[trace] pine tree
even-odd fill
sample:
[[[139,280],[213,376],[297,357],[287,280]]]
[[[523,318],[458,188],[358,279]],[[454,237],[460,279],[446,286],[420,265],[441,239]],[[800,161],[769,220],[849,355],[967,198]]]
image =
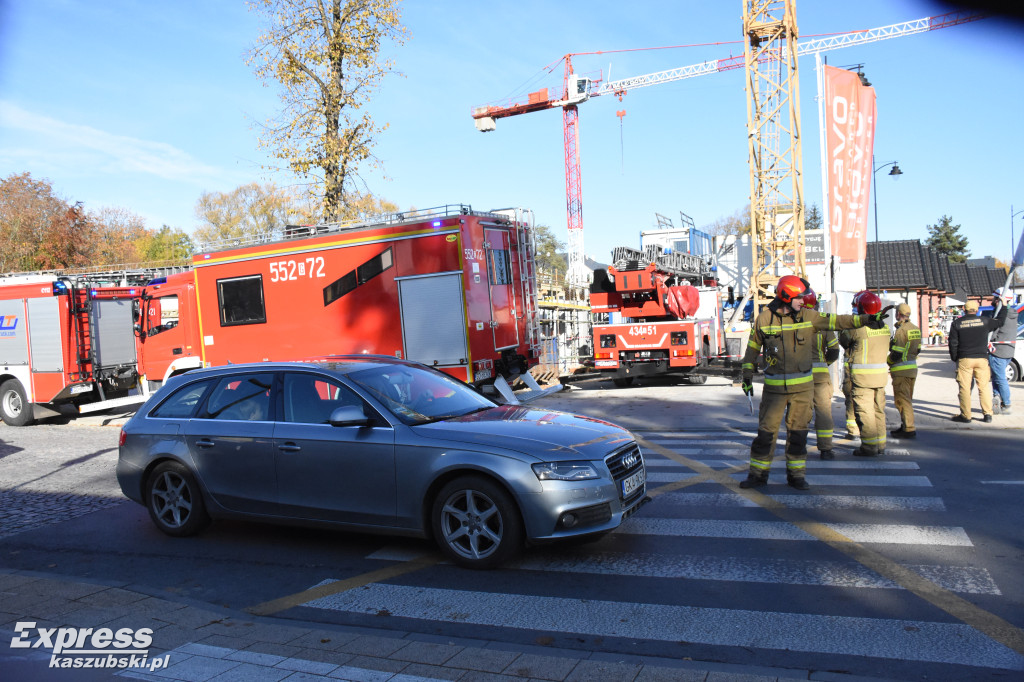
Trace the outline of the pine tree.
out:
[[[927,226],[930,235],[926,244],[942,254],[946,255],[951,263],[964,263],[970,255],[968,248],[968,239],[959,232],[961,225],[952,223],[952,217],[944,215],[935,224]]]

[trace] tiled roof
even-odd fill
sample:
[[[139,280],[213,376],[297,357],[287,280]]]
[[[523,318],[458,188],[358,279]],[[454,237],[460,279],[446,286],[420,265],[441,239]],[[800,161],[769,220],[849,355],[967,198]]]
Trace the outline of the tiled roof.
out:
[[[928,289],[929,283],[926,277],[921,255],[921,243],[917,240],[898,240],[900,241],[868,242],[865,266],[866,285],[870,289]]]

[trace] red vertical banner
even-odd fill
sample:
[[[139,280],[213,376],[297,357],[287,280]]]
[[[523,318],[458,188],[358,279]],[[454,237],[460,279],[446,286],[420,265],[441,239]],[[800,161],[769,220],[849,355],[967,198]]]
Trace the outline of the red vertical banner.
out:
[[[825,65],[824,70],[827,175],[829,198],[828,224],[830,232],[831,254],[843,262],[864,261],[866,253],[868,208],[873,169],[872,160],[876,110],[876,100],[873,88],[862,85],[857,73]]]

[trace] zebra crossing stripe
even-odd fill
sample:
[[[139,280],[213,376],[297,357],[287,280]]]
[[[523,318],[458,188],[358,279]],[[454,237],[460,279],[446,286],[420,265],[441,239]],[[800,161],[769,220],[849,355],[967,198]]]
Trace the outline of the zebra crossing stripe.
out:
[[[787,522],[777,521],[754,521],[654,518],[633,516],[612,532],[630,535],[646,535],[684,537],[702,537],[767,540],[814,541],[821,539],[814,534]],[[861,542],[865,543],[968,547],[973,546],[967,534],[961,527],[950,527],[886,524],[860,524],[829,523],[816,525],[840,534],[849,542]]]
[[[744,557],[733,557],[631,553],[598,553],[578,551],[551,555],[538,555],[510,564],[510,568],[528,570],[603,575],[739,582],[886,589],[904,589],[899,585],[854,562],[822,561]],[[988,571],[984,568],[931,565],[913,565],[908,568],[949,590],[961,593],[1001,595],[1000,591]]]
[[[873,487],[932,487],[930,480],[923,476],[853,475],[816,474],[813,468],[808,467],[807,481],[813,486],[850,486]],[[679,473],[650,471],[646,474],[648,483],[671,483],[696,477],[700,475],[709,477],[709,482],[717,482],[714,478],[704,473],[699,474],[686,472]],[[742,480],[746,475],[746,465],[744,464],[742,473],[731,475],[737,481]],[[780,477],[779,484],[785,483]]]
[[[876,460],[866,461],[862,460],[854,461],[840,460],[824,461],[813,459],[807,459],[806,464],[807,469],[844,469],[867,470],[919,470],[920,466],[916,462],[900,461]],[[693,461],[714,468],[725,468],[740,465],[746,467],[748,463],[747,452],[743,456],[730,459],[719,458],[715,459],[699,458],[694,458]],[[686,465],[672,460],[645,458],[645,463],[648,470],[673,469],[686,468]],[[772,469],[785,469],[785,458],[778,458],[772,462]]]
[[[596,636],[782,650],[954,664],[1012,670],[1024,670],[1024,657],[966,625],[949,623],[665,605],[482,592],[374,583],[363,588],[330,595],[308,602],[306,606],[328,610],[424,620],[526,630]]]
[[[877,511],[947,511],[941,497],[862,496],[802,494],[803,495],[767,495],[772,499],[790,508],[798,509],[857,509]],[[662,510],[673,507],[758,507],[757,503],[745,497],[729,493],[704,493],[692,492],[678,493],[674,492],[661,495],[647,509]]]

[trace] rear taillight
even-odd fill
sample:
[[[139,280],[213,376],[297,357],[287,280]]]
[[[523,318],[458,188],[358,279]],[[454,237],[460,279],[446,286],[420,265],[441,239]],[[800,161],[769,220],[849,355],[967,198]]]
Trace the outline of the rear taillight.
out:
[[[125,444],[127,439],[127,435],[123,428],[120,431],[118,444],[122,448]]]

